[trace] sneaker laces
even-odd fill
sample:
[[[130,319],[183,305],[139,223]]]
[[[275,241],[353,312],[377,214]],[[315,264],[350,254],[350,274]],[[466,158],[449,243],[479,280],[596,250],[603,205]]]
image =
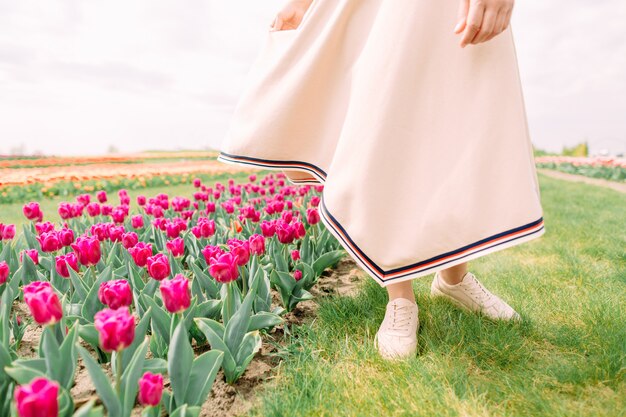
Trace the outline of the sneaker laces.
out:
[[[394,307],[392,311],[390,328],[394,330],[408,330],[410,325],[413,318],[413,312],[409,305],[403,305],[399,306],[394,303]]]
[[[482,305],[486,305],[486,302],[491,301],[494,297],[492,293],[488,290],[472,275],[470,275],[470,279],[472,280],[472,284],[465,286],[465,287],[471,296],[476,298],[480,300]]]

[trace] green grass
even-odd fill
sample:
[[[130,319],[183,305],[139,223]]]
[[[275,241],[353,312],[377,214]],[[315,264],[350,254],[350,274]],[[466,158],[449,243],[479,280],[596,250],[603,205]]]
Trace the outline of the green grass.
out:
[[[191,183],[183,185],[156,187],[151,187],[133,190],[127,190],[131,200],[131,212],[134,214],[137,210],[136,197],[141,194],[149,198],[161,193],[167,193],[171,198],[175,196],[180,196],[192,199],[193,194],[196,190]],[[12,203],[10,204],[0,204],[0,223],[9,224],[16,224],[18,232],[22,229],[22,224],[29,222],[23,215],[22,210],[24,203]],[[75,196],[70,198],[62,197],[46,198],[39,200],[41,208],[44,214],[44,221],[60,222],[61,220],[57,211],[59,202],[69,201],[75,201]],[[221,182],[226,186],[228,178],[232,178],[237,182],[241,182],[246,181],[250,173],[225,173],[217,175],[209,174],[201,174],[193,175],[192,178],[197,176],[203,180],[203,184],[213,186],[215,182]],[[116,191],[108,193],[108,200],[107,204],[115,205],[119,204],[119,199]],[[260,178],[270,171],[259,171],[255,173]],[[92,201],[97,201],[94,193],[92,193]]]
[[[508,301],[523,317],[522,323],[495,323],[460,310],[444,300],[432,300],[428,294],[432,275],[413,281],[420,310],[419,356],[406,362],[390,363],[380,358],[373,345],[373,337],[383,317],[387,300],[386,291],[367,276],[355,297],[331,297],[321,300],[317,318],[311,323],[296,327],[285,351],[289,353],[278,369],[276,378],[258,391],[262,403],[250,414],[267,416],[626,416],[626,195],[605,188],[555,179],[539,174],[546,233],[536,240],[471,261],[470,268],[488,287]]]

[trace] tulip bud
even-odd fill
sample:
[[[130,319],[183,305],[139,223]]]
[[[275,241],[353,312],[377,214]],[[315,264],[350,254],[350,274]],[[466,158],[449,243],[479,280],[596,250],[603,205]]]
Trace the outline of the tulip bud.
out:
[[[24,300],[28,307],[35,321],[41,325],[50,325],[56,323],[62,318],[63,314],[61,303],[56,293],[52,288],[49,282],[41,281],[35,281],[23,287],[24,296]]]
[[[297,269],[298,270],[295,270],[293,275],[295,280],[298,281],[302,278],[302,271]]]
[[[31,259],[35,265],[39,265],[38,255],[38,251],[35,249],[25,249],[27,250],[23,250],[20,254],[20,262],[23,262],[23,256],[25,252]]]
[[[15,236],[16,228],[14,224],[7,224],[9,225],[4,225],[2,232],[2,240],[10,240],[14,238]]]
[[[239,274],[237,260],[237,256],[229,252],[227,252],[214,259],[213,257],[209,270],[210,275],[216,279],[217,282],[226,283],[236,280]]]
[[[177,274],[173,279],[169,280],[166,279],[161,281],[160,286],[160,290],[165,307],[170,313],[179,313],[189,308],[191,301],[191,295],[189,287],[189,280],[181,274]]]
[[[66,255],[60,255],[55,257],[55,264],[57,273],[65,278],[70,278],[70,273],[68,267],[70,267],[77,272],[79,271],[78,263],[78,259],[75,253],[71,252]]]
[[[36,377],[28,384],[19,386],[15,389],[14,396],[18,417],[58,417],[59,411],[58,400],[59,384],[44,377]]]
[[[79,259],[80,263],[87,266],[90,265],[96,265],[100,261],[101,255],[101,251],[100,242],[98,238],[94,236],[87,237],[85,236],[80,236],[71,246],[74,250]]]
[[[262,255],[265,253],[265,239],[263,235],[258,234],[254,233],[256,234],[251,235],[249,239],[248,238],[250,250],[251,254]]]
[[[118,352],[132,344],[135,336],[135,322],[134,318],[129,312],[128,307],[121,307],[115,310],[106,308],[96,313],[94,317],[94,324],[96,329],[99,333],[99,342],[102,349],[107,352],[117,351]]]
[[[9,265],[8,265],[6,261],[0,261],[0,285],[2,285],[7,282],[10,271]]]
[[[138,383],[139,387],[138,394],[138,400],[141,405],[148,406],[158,406],[161,400],[163,389],[163,376],[160,374],[154,374],[148,371],[143,374]]]
[[[166,245],[167,249],[171,252],[174,257],[179,257],[184,255],[184,242],[183,238],[179,237],[174,239],[167,242]]]
[[[291,252],[291,256],[294,261],[299,260],[300,258],[300,254],[299,250],[296,249]]]

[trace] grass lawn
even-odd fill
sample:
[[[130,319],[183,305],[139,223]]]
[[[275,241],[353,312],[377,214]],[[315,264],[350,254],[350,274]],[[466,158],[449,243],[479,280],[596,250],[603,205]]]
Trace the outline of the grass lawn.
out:
[[[131,212],[135,213],[137,208],[136,197],[141,194],[149,198],[161,193],[165,193],[169,195],[170,199],[175,196],[185,197],[193,200],[193,194],[196,190],[191,183],[183,185],[156,187],[151,187],[133,190],[127,190],[131,200]],[[22,229],[22,224],[29,222],[24,216],[22,212],[23,203],[15,203],[11,204],[0,204],[0,223],[9,224],[16,224],[18,234]],[[75,201],[75,197],[54,197],[39,200],[44,216],[44,221],[60,222],[61,220],[57,211],[59,202],[70,201]],[[213,186],[217,181],[227,186],[227,179],[232,178],[237,182],[245,182],[252,171],[249,173],[236,173],[238,174],[226,173],[217,175],[213,174],[204,174],[192,175],[191,178],[197,177],[203,179],[203,184]],[[115,205],[119,204],[119,199],[116,191],[108,193],[108,200],[107,204]],[[268,171],[259,171],[255,172],[258,178],[262,178]],[[98,201],[95,197],[95,193],[92,193],[92,201]]]
[[[383,317],[387,300],[386,291],[370,278],[365,278],[355,298],[334,296],[321,300],[318,315],[312,323],[295,328],[276,378],[260,391],[261,403],[251,414],[268,416],[626,416],[626,194],[595,186],[554,179],[539,174],[546,233],[536,240],[471,261],[470,268],[488,287],[508,301],[524,318],[517,324],[495,323],[461,311],[444,300],[431,300],[428,294],[432,275],[413,281],[420,310],[419,355],[412,360],[393,364],[379,358],[373,344],[373,337]]]

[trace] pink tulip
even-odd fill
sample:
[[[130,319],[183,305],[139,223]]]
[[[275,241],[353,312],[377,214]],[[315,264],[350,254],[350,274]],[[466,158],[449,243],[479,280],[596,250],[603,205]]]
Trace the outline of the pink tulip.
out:
[[[24,301],[28,306],[33,317],[36,322],[41,325],[50,325],[59,321],[63,315],[62,307],[59,299],[56,293],[52,288],[49,282],[39,281],[35,281],[23,287],[24,297]]]
[[[191,295],[189,285],[189,280],[181,274],[177,274],[172,280],[165,279],[160,282],[160,290],[165,307],[170,313],[179,313],[189,308],[191,301]]]
[[[274,222],[273,222],[265,220],[260,223],[260,225],[263,236],[267,238],[272,237],[275,233],[275,226]]]
[[[138,214],[131,217],[131,223],[132,227],[136,229],[143,228],[144,226],[144,220],[142,215]]]
[[[104,203],[107,202],[107,195],[106,191],[101,190],[96,193],[97,198],[100,203]]]
[[[23,250],[20,254],[20,262],[23,262],[23,254],[26,253],[31,259],[35,265],[39,265],[38,255],[38,251],[35,249],[26,249],[28,250]]]
[[[121,307],[115,310],[106,308],[96,313],[94,317],[94,324],[96,329],[99,333],[99,342],[102,349],[107,352],[117,351],[118,352],[129,346],[133,342],[135,335],[135,319],[130,313],[127,307]]]
[[[40,235],[45,232],[50,232],[55,230],[55,227],[53,223],[49,221],[45,221],[47,222],[39,222],[35,223],[36,234]]]
[[[293,225],[295,238],[301,238],[305,236],[306,232],[304,225],[301,221],[296,221]]]
[[[98,238],[94,236],[89,237],[85,236],[80,236],[71,246],[76,253],[81,264],[86,266],[91,265],[96,265],[100,261],[101,257],[101,251],[100,242]]]
[[[159,253],[155,255],[147,258],[147,266],[149,275],[154,279],[160,281],[164,279],[170,275],[170,269],[169,260],[167,256],[163,253]]]
[[[293,225],[281,222],[279,222],[276,227],[276,234],[278,239],[281,243],[286,244],[292,243],[296,237],[296,231]]]
[[[141,405],[148,406],[158,406],[161,400],[163,389],[163,376],[160,374],[154,374],[148,371],[143,374],[138,383],[139,387],[138,394],[138,400]]]
[[[184,242],[183,238],[179,237],[178,238],[168,241],[166,244],[167,249],[171,252],[174,257],[179,257],[184,255]]]
[[[61,228],[57,233],[62,246],[69,246],[73,243],[75,238],[73,230],[68,228]]]
[[[196,188],[198,188],[202,185],[201,180],[200,178],[194,178],[193,182],[193,186]]]
[[[10,271],[9,265],[8,265],[6,261],[0,261],[0,285],[2,285],[7,282]]]
[[[148,257],[152,256],[152,247],[151,243],[139,242],[135,246],[128,249],[129,254],[131,255],[137,266],[142,267],[146,266]]]
[[[254,234],[250,236],[248,240],[251,254],[262,255],[265,253],[265,239],[262,235],[258,234]]]
[[[15,236],[16,228],[14,224],[10,224],[8,225],[4,225],[2,232],[2,240],[10,240],[14,238]]]
[[[299,260],[300,258],[300,251],[296,249],[291,251],[291,256],[294,261]]]
[[[25,217],[29,220],[35,220],[41,222],[43,218],[43,214],[40,208],[39,203],[35,202],[31,202],[23,205],[23,213]]]
[[[94,202],[86,205],[86,209],[89,216],[93,217],[97,216],[101,214],[101,208],[100,204]]]
[[[225,253],[223,249],[220,247],[216,245],[207,245],[206,247],[201,250],[201,252],[204,256],[206,263],[210,265],[212,263],[213,259],[217,258],[224,253]]]
[[[295,270],[293,275],[295,280],[298,281],[302,278],[302,271],[297,269],[298,270]]]
[[[216,279],[217,282],[226,283],[236,280],[239,274],[237,260],[237,256],[235,256],[231,253],[227,252],[212,260],[209,270],[210,275]]]
[[[137,204],[140,206],[144,206],[146,203],[146,197],[142,195],[138,195],[136,201],[137,199]]]
[[[134,247],[138,242],[138,237],[137,233],[133,232],[127,232],[129,233],[124,233],[122,236],[122,244],[124,248],[128,249]]]
[[[249,246],[249,242],[231,238],[227,242],[231,253],[237,257],[237,262],[239,266],[243,266],[249,261],[250,253]]]
[[[54,231],[44,232],[40,235],[36,236],[36,238],[40,244],[42,252],[53,252],[57,251],[63,247],[62,243],[59,239],[58,232]]]
[[[320,220],[320,216],[318,210],[314,208],[308,208],[306,212],[307,216],[307,222],[311,225],[313,225],[317,224]]]
[[[56,270],[62,277],[66,278],[70,278],[69,266],[77,272],[79,271],[78,259],[75,253],[71,252],[69,254],[56,256],[55,261]]]
[[[43,377],[36,377],[28,384],[19,386],[15,389],[14,396],[18,417],[58,417],[59,412],[58,397],[60,385],[56,382]]]
[[[98,291],[98,297],[99,301],[111,309],[115,310],[123,306],[127,307],[131,305],[133,300],[131,287],[126,279],[119,279],[102,282]]]

